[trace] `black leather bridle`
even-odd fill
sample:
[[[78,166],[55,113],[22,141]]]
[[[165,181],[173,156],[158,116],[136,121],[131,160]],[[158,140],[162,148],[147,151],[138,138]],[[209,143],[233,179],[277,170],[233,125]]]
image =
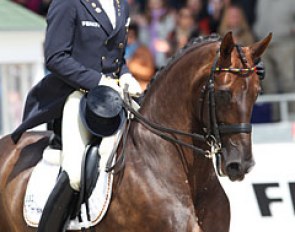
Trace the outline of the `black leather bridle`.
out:
[[[264,67],[260,59],[256,61],[254,67],[249,67],[247,61],[246,57],[239,45],[235,45],[244,68],[226,68],[216,67],[219,59],[219,51],[217,54],[212,66],[209,78],[204,87],[202,92],[203,96],[201,98],[202,104],[201,115],[203,115],[205,100],[205,94],[208,93],[208,101],[207,101],[209,112],[209,125],[203,129],[204,134],[190,133],[166,127],[150,121],[133,108],[131,102],[131,98],[128,92],[128,86],[125,86],[124,91],[123,107],[124,107],[128,115],[125,124],[126,129],[122,135],[123,137],[123,148],[125,147],[130,126],[131,121],[136,121],[140,123],[155,134],[168,141],[192,149],[197,153],[211,159],[213,159],[217,154],[220,160],[220,155],[222,146],[221,141],[221,136],[227,134],[246,133],[248,134],[252,132],[252,126],[250,123],[228,124],[221,124],[217,122],[215,95],[215,86],[214,82],[216,73],[225,72],[230,72],[243,77],[247,77],[255,72],[259,75],[260,79],[264,79]],[[184,142],[176,137],[175,135],[190,137],[199,141],[206,142],[210,148],[209,150],[205,150],[195,146],[195,145]],[[115,167],[119,165],[122,167],[124,162],[124,149],[122,149],[119,159],[115,165],[111,166],[112,159],[109,160],[107,170],[112,171]]]
[[[206,135],[206,140],[209,145],[214,148],[209,156],[210,158],[216,154],[220,153],[221,147],[221,136],[227,134],[234,134],[243,133],[250,134],[252,131],[252,123],[226,124],[218,123],[217,118],[216,108],[215,91],[215,73],[228,72],[232,73],[241,77],[246,77],[250,76],[253,72],[257,72],[258,68],[260,70],[256,65],[253,67],[249,67],[248,62],[244,53],[240,45],[235,45],[241,61],[243,65],[243,68],[226,68],[218,67],[219,51],[218,51],[213,63],[208,81],[207,81],[202,90],[202,95],[200,99],[201,106],[200,115],[201,120],[204,116],[204,107],[207,102],[207,105],[209,122],[207,126],[202,129]],[[206,97],[206,93],[208,93],[208,101],[205,101]]]

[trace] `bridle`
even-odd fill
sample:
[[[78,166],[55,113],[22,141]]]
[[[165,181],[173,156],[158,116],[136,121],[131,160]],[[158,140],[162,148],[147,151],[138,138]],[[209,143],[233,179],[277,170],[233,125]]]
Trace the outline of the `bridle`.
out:
[[[251,123],[228,124],[218,123],[217,116],[216,108],[215,91],[215,73],[227,72],[232,73],[241,77],[245,78],[249,76],[254,72],[257,72],[258,68],[257,66],[249,67],[248,62],[244,53],[240,45],[235,45],[241,61],[243,65],[243,68],[227,68],[217,67],[220,54],[219,50],[218,50],[212,66],[209,78],[203,87],[201,92],[201,96],[200,101],[201,107],[199,119],[204,122],[204,112],[205,104],[207,104],[209,122],[208,125],[203,127],[203,130],[206,136],[206,141],[210,146],[212,151],[210,153],[208,158],[212,158],[216,155],[219,154],[222,146],[221,141],[221,136],[227,134],[234,134],[243,133],[250,134],[252,131],[252,127]],[[208,94],[208,100],[205,102],[206,94]]]
[[[217,67],[220,54],[219,50],[218,50],[212,66],[209,78],[205,85],[202,87],[200,102],[201,108],[199,117],[204,124],[204,107],[207,102],[207,104],[209,123],[208,125],[203,127],[203,131],[205,134],[207,143],[211,148],[210,152],[207,152],[206,157],[211,159],[216,158],[216,162],[217,170],[220,176],[224,176],[221,170],[221,151],[222,147],[221,136],[229,134],[238,134],[242,133],[249,134],[252,132],[252,124],[248,123],[228,124],[218,123],[217,116],[216,108],[215,89],[215,74],[217,73],[226,72],[231,73],[240,77],[245,78],[249,76],[254,72],[256,72],[261,80],[264,78],[264,68],[263,64],[260,59],[255,62],[255,66],[251,67],[249,66],[245,55],[240,45],[235,45],[240,59],[244,68],[229,68]],[[208,99],[209,100],[205,101],[207,93]]]
[[[120,159],[112,167],[109,159],[107,171],[111,171],[119,164],[124,162],[124,150],[126,143],[131,121],[136,121],[140,123],[145,127],[155,134],[166,140],[178,145],[186,147],[207,158],[212,159],[217,156],[217,162],[220,162],[220,157],[222,145],[221,140],[221,136],[227,134],[246,133],[248,134],[252,132],[252,126],[250,123],[228,124],[222,124],[218,123],[216,111],[215,93],[215,86],[214,82],[216,73],[225,72],[229,72],[242,77],[247,77],[254,72],[256,72],[262,80],[264,76],[264,68],[263,63],[258,59],[254,67],[249,67],[246,57],[239,45],[235,45],[241,61],[243,65],[243,68],[226,68],[218,67],[217,65],[219,58],[219,53],[218,51],[212,66],[209,78],[203,88],[201,100],[202,104],[201,115],[204,115],[205,97],[206,93],[208,93],[208,97],[207,106],[209,110],[209,125],[203,128],[203,134],[190,133],[160,125],[151,121],[146,118],[133,108],[131,102],[132,100],[125,86],[124,93],[123,106],[127,113],[127,119],[125,123],[125,128],[127,128],[122,136],[123,136],[123,148],[119,157]],[[199,141],[206,142],[210,148],[209,150],[205,150],[194,145],[184,142],[174,135],[178,135],[191,138]],[[221,175],[220,170],[218,170],[220,175]],[[121,168],[124,165],[120,165]]]

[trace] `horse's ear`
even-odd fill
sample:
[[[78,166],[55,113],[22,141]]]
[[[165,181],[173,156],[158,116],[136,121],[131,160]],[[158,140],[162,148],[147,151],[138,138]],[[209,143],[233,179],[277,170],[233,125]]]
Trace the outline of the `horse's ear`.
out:
[[[224,37],[222,40],[220,48],[220,63],[222,63],[226,66],[230,65],[231,59],[230,61],[231,55],[231,53],[235,45],[234,40],[233,42],[232,32],[228,32]]]
[[[261,56],[264,52],[268,46],[272,38],[272,33],[268,33],[270,34],[265,38],[258,42],[257,42],[254,44],[250,46],[252,56],[253,60],[257,59],[257,58],[261,57]]]

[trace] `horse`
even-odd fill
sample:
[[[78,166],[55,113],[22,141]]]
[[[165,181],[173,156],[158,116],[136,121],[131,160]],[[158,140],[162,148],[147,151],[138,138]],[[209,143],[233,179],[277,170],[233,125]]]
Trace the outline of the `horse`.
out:
[[[121,141],[119,149],[124,157],[124,167],[114,174],[113,193],[110,206],[102,222],[94,227],[92,231],[149,232],[177,232],[228,232],[230,225],[230,208],[229,201],[218,179],[218,174],[226,176],[233,181],[241,181],[254,165],[251,143],[251,114],[254,103],[261,90],[261,75],[257,63],[270,42],[272,35],[270,34],[260,41],[246,47],[236,45],[233,40],[232,33],[228,32],[222,39],[216,35],[196,38],[174,56],[164,68],[157,73],[147,91],[139,111],[134,113],[130,108],[130,126],[123,150]],[[27,183],[34,167],[42,157],[42,151],[49,143],[49,133],[45,132],[30,131],[24,133],[17,145],[12,142],[10,135],[4,136],[0,141],[0,232],[32,232],[37,230],[27,226],[23,217],[23,202]]]

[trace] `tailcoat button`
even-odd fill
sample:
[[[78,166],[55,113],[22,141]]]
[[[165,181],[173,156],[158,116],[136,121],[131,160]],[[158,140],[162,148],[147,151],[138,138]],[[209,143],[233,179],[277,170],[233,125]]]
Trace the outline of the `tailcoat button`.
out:
[[[119,43],[118,47],[122,49],[124,46],[124,44],[123,43]]]
[[[95,11],[98,13],[101,13],[103,11],[101,9],[97,7],[96,9],[95,7]]]

